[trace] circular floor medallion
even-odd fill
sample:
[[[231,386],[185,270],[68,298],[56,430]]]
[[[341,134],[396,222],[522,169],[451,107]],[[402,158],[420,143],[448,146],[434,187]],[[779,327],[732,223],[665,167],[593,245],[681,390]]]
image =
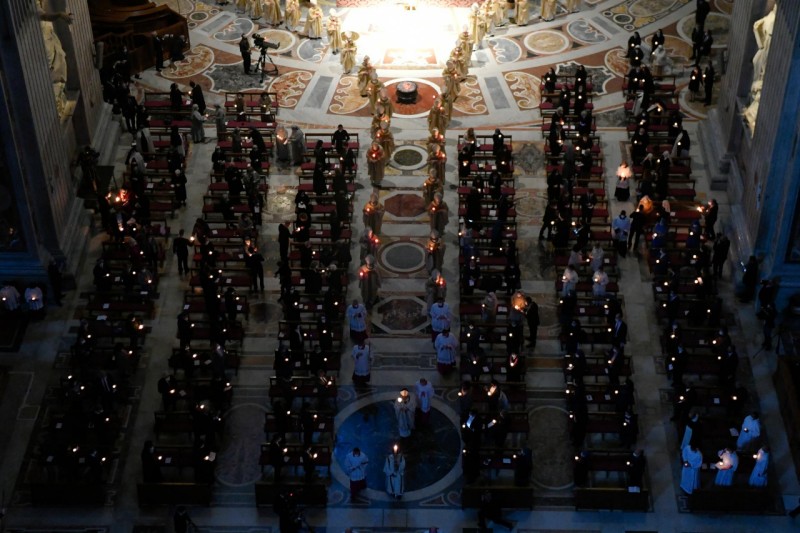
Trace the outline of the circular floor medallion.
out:
[[[398,273],[409,273],[417,271],[421,269],[425,266],[425,254],[422,246],[415,242],[405,242],[401,241],[387,244],[381,249],[382,263],[384,267],[393,272]]]
[[[569,40],[562,32],[553,30],[542,30],[533,32],[524,38],[524,45],[531,51],[537,54],[548,55],[559,53],[568,49],[569,45]]]
[[[334,452],[335,461],[332,470],[334,477],[345,486],[349,484],[342,468],[346,456],[356,445],[369,459],[367,470],[367,497],[387,502],[390,498],[385,492],[385,478],[383,467],[385,459],[394,444],[399,442],[406,459],[405,500],[414,500],[430,496],[442,490],[457,480],[460,475],[461,438],[456,425],[458,418],[456,413],[437,398],[433,399],[430,421],[427,427],[416,427],[410,439],[400,440],[397,427],[397,419],[392,405],[397,392],[385,392],[346,407],[336,418],[337,442]]]
[[[395,150],[392,156],[391,165],[400,170],[416,170],[423,167],[427,162],[427,153],[423,148],[413,145],[403,145]]]

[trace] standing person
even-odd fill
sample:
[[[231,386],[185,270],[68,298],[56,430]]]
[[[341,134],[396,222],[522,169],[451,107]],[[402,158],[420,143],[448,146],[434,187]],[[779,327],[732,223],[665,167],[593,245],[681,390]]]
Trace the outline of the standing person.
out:
[[[260,292],[264,292],[264,275],[263,264],[265,260],[262,254],[255,250],[253,246],[249,247],[246,261],[251,279],[252,288],[250,293],[254,293],[259,290],[259,281],[260,283]]]
[[[713,241],[716,237],[714,226],[718,218],[719,207],[715,199],[710,199],[703,210],[703,214],[705,219],[705,225],[704,232],[707,238]]]
[[[380,274],[375,267],[375,258],[371,255],[367,255],[364,260],[364,264],[359,270],[359,282],[362,298],[367,309],[371,309],[374,304],[378,301],[378,292],[381,286],[381,279]]]
[[[773,303],[769,302],[761,308],[758,314],[758,317],[763,320],[763,337],[762,348],[766,350],[772,350],[772,333],[775,327],[777,315],[777,311]]]
[[[48,265],[47,272],[49,281],[52,288],[52,292],[54,301],[57,306],[61,306],[62,290],[62,273],[57,261],[52,258]]]
[[[455,368],[456,362],[456,357],[458,350],[458,342],[454,336],[450,335],[450,328],[447,327],[438,335],[434,344],[437,355],[437,370],[443,375],[447,375]]]
[[[700,34],[704,32],[706,19],[710,11],[710,3],[706,0],[697,0],[697,3],[695,17],[695,27],[699,30]]]
[[[215,108],[215,114],[214,114],[217,137],[218,141],[223,139],[227,129],[226,122],[226,115],[225,110],[222,104],[217,104]]]
[[[612,224],[612,233],[616,246],[618,254],[622,257],[626,257],[628,247],[627,246],[628,237],[631,227],[631,223],[627,216],[625,210],[621,210],[620,215],[616,218],[614,220]]]
[[[292,159],[293,165],[298,166],[302,164],[306,148],[305,138],[304,134],[296,124],[291,127],[291,135],[289,139],[291,145]]]
[[[737,441],[736,449],[742,451],[748,451],[751,447],[751,443],[756,442],[760,439],[761,431],[761,426],[759,414],[754,412],[747,416],[746,416],[742,423]]]
[[[146,440],[140,455],[141,455],[143,479],[144,483],[159,483],[163,480],[159,461],[155,453],[155,448],[151,440]]]
[[[333,55],[338,55],[342,48],[341,25],[338,15],[334,10],[330,10],[326,26],[326,30],[328,38],[329,47]]]
[[[155,67],[157,72],[159,72],[164,68],[163,59],[164,61],[163,52],[163,45],[161,37],[154,30],[151,35],[152,35],[152,42],[153,50],[155,61]]]
[[[384,176],[386,161],[385,152],[380,143],[374,140],[371,145],[366,154],[368,175],[373,186],[379,187]]]
[[[287,220],[278,226],[278,238],[280,255],[281,261],[288,261],[290,239],[291,237],[291,232],[290,228],[291,222]]]
[[[399,450],[399,446],[395,443],[392,453],[387,456],[384,465],[383,471],[386,477],[386,490],[388,494],[398,500],[402,498],[404,491],[404,476],[406,465],[405,457]]]
[[[538,334],[538,328],[540,324],[539,310],[538,305],[530,296],[526,296],[526,307],[525,312],[527,324],[528,324],[529,332],[528,346],[530,346],[532,350],[535,350]]]
[[[247,35],[243,34],[239,43],[239,47],[241,55],[243,62],[244,74],[250,74],[251,68],[251,57],[250,44]]]
[[[710,61],[709,61],[703,73],[703,81],[705,95],[704,104],[706,106],[712,105],[711,104],[713,93],[713,88],[715,79],[715,71]]]
[[[344,155],[345,151],[345,147],[350,139],[350,135],[344,128],[342,124],[338,124],[337,128],[331,136],[331,140],[336,151],[340,156],[340,157]]]
[[[739,297],[742,302],[749,302],[754,298],[759,275],[759,261],[755,256],[751,255],[748,261],[744,266],[744,272],[742,278],[743,287]]]
[[[294,32],[297,25],[298,25],[301,15],[300,8],[298,0],[287,0],[285,10],[285,26],[287,30]]]
[[[174,529],[175,533],[188,533],[190,524],[195,529],[198,527],[194,523],[189,516],[187,511],[184,506],[178,506],[174,514],[173,519]]]
[[[366,335],[352,348],[352,355],[354,362],[354,368],[352,376],[353,383],[357,388],[367,386],[371,378],[371,366],[373,359],[371,351],[371,345],[366,343]]]
[[[731,448],[724,448],[718,452],[719,460],[716,464],[717,472],[714,483],[715,486],[732,486],[734,475],[738,467],[739,461],[736,451]]]
[[[629,216],[630,224],[629,236],[627,243],[627,249],[629,250],[633,249],[635,254],[638,256],[639,250],[639,240],[643,235],[644,229],[645,215],[643,214],[641,206],[637,206],[636,210]]]
[[[530,17],[529,12],[528,0],[517,0],[514,5],[515,7],[515,13],[514,13],[516,25],[521,26],[526,26],[528,23]]]
[[[385,206],[380,202],[377,194],[373,193],[363,209],[363,218],[364,226],[372,229],[374,233],[380,235],[382,227],[383,218],[385,213]]]
[[[626,323],[622,320],[622,316],[619,312],[615,317],[615,321],[612,327],[612,337],[611,344],[622,352],[624,349],[627,337],[627,332],[628,328]]]
[[[362,490],[366,488],[366,469],[369,461],[367,456],[356,446],[345,458],[345,470],[348,475],[350,482],[350,490],[351,500],[355,499]]]
[[[754,456],[755,460],[754,466],[749,479],[748,484],[752,487],[766,487],[768,479],[768,470],[770,454],[770,448],[765,445],[760,448]]]
[[[451,316],[451,312],[448,304],[444,300],[441,296],[437,299],[435,304],[431,306],[428,313],[431,321],[432,341],[435,344],[438,335],[446,329],[450,329]]]
[[[346,314],[348,320],[351,340],[356,344],[360,344],[367,336],[366,329],[366,316],[367,312],[364,306],[354,299],[351,306],[348,307]]]
[[[415,385],[415,393],[417,400],[417,411],[416,415],[417,425],[422,426],[427,426],[430,421],[430,415],[432,404],[432,398],[434,395],[434,389],[431,383],[424,378],[420,378]]]
[[[692,494],[694,490],[700,487],[700,469],[703,462],[703,458],[702,454],[692,442],[683,449],[682,454],[683,465],[680,484],[680,488],[688,494]]]
[[[322,24],[323,13],[320,7],[317,5],[316,0],[310,0],[311,4],[307,12],[307,16],[303,32],[308,38],[314,40],[321,39],[322,33]]]
[[[402,388],[400,395],[393,404],[398,424],[398,431],[401,438],[405,438],[410,437],[415,427],[416,400],[414,396],[410,394],[407,388]]]
[[[714,276],[718,279],[722,279],[723,268],[727,258],[730,248],[730,241],[724,233],[720,233],[719,238],[715,240],[713,247],[712,267]]]
[[[205,142],[204,124],[205,118],[200,111],[198,104],[192,104],[191,125],[191,129],[192,139],[194,143],[201,143]]]
[[[184,273],[189,274],[188,258],[191,242],[183,236],[186,234],[184,229],[179,230],[179,236],[173,240],[173,254],[177,256],[179,274],[181,277]]]
[[[341,59],[341,63],[345,74],[349,74],[355,66],[356,62],[357,47],[351,36],[345,39]]]
[[[190,97],[193,103],[197,105],[199,110],[201,114],[204,114],[206,109],[206,105],[203,93],[201,87],[193,81],[190,81]]]

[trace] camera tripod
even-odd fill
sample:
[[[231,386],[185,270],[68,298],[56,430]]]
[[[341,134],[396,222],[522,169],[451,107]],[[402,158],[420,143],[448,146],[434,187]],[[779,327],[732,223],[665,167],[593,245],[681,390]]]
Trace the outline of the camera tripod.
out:
[[[264,81],[265,77],[272,75],[277,76],[278,72],[278,68],[273,61],[266,48],[262,46],[259,58],[256,65],[256,72],[260,71],[261,75],[260,82]],[[266,63],[267,58],[272,67],[269,67]]]

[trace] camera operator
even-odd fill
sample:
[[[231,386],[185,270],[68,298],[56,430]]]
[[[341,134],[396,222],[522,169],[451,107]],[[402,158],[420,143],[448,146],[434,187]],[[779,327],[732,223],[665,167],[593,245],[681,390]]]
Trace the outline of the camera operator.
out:
[[[243,33],[239,45],[240,51],[243,61],[244,74],[250,74],[251,59],[250,44],[248,39],[246,35]]]

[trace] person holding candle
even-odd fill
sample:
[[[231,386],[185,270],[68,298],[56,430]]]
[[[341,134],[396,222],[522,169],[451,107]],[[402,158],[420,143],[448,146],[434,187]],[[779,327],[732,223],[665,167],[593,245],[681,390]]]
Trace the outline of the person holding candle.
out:
[[[365,205],[363,211],[363,218],[364,226],[372,228],[373,232],[379,235],[381,231],[383,218],[385,211],[385,207],[380,202],[377,194],[372,193],[369,200]]]
[[[403,388],[394,404],[394,409],[397,417],[398,425],[398,431],[401,438],[405,438],[410,437],[415,427],[415,419],[417,403],[414,395],[410,394],[407,388]]]
[[[404,491],[404,477],[406,465],[405,456],[399,451],[399,447],[396,443],[393,447],[392,453],[387,456],[384,465],[383,471],[386,477],[386,490],[388,494],[398,500],[402,498]]]
[[[719,460],[716,464],[717,474],[714,483],[717,486],[732,486],[734,475],[738,467],[739,461],[736,451],[729,447],[723,449],[718,452]]]
[[[373,185],[379,187],[384,176],[386,161],[384,149],[376,139],[372,143],[366,155],[368,167],[368,174]]]
[[[770,455],[770,450],[768,446],[762,446],[753,457],[756,460],[748,482],[751,487],[766,487],[768,480],[768,470]]]
[[[375,267],[375,258],[371,255],[367,255],[364,260],[364,264],[359,270],[359,282],[362,298],[368,311],[378,301],[378,292],[381,286],[381,279],[380,274]]]

